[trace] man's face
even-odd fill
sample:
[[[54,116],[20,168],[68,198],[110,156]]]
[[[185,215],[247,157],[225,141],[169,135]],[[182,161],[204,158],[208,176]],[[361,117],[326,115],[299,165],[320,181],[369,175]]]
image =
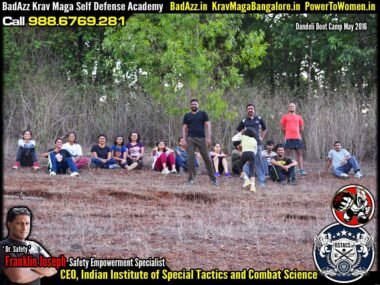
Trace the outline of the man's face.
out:
[[[99,144],[105,144],[106,142],[106,138],[104,136],[100,136],[98,139]]]
[[[7,224],[9,231],[9,236],[11,239],[20,240],[25,240],[28,236],[30,232],[30,217],[26,215],[17,215],[15,219],[11,222],[7,222]]]
[[[247,111],[247,115],[250,117],[254,116],[255,110],[254,111],[254,106],[248,106],[246,110]]]
[[[185,141],[182,137],[179,141],[179,145],[182,146],[186,145],[185,144]]]
[[[274,146],[275,145],[268,144],[267,146],[266,144],[266,149],[270,152],[273,150]]]
[[[334,143],[334,148],[338,153],[341,149],[341,144],[340,143],[336,143],[335,145]]]
[[[197,111],[199,106],[198,102],[194,101],[192,102],[191,102],[190,106],[192,111],[195,112]]]
[[[294,103],[290,103],[288,107],[289,112],[294,113],[296,109],[296,107]]]
[[[279,157],[283,157],[284,155],[284,148],[280,147],[277,149],[277,154]]]

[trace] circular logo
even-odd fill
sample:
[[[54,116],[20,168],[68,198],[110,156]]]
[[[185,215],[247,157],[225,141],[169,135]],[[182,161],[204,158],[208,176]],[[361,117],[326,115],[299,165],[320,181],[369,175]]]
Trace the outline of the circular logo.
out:
[[[334,216],[338,222],[349,227],[358,227],[362,226],[368,222],[373,217],[374,213],[374,206],[375,204],[374,199],[369,190],[360,185],[352,184],[353,185],[348,185],[341,188],[334,194],[332,201],[332,211]]]
[[[315,264],[319,271],[327,278],[335,282],[342,283],[348,283],[356,281],[363,277],[370,269],[374,261],[374,239],[363,228],[352,228],[346,227],[337,223],[328,226],[319,233],[319,235],[314,238],[314,244],[313,255]]]

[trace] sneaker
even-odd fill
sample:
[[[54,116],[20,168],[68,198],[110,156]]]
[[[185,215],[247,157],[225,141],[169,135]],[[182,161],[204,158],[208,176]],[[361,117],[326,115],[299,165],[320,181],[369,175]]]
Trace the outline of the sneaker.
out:
[[[221,176],[219,172],[215,172],[215,177],[220,177]]]
[[[194,180],[192,179],[188,179],[187,184],[189,185],[193,185],[194,184]]]
[[[217,180],[211,180],[211,184],[214,186],[219,186],[219,184]]]
[[[89,168],[92,169],[96,169],[97,167],[97,165],[92,162],[89,164]]]
[[[109,164],[109,169],[115,169],[120,168],[120,166],[116,164],[111,164],[110,166]]]
[[[181,175],[185,173],[184,169],[185,168],[181,167],[179,169],[179,174],[181,174]]]
[[[20,167],[20,163],[18,162],[16,162],[14,166],[13,165],[12,169],[18,169]]]
[[[228,172],[226,172],[225,175],[225,177],[232,178],[232,175]]]
[[[164,168],[161,172],[163,174],[169,174],[170,172],[168,168]]]
[[[131,165],[126,167],[126,168],[128,171],[132,170],[138,166],[138,162],[133,162]]]
[[[283,181],[280,181],[281,186],[282,185],[286,185],[287,184],[286,180],[281,180]]]
[[[249,178],[248,178],[244,180],[244,184],[243,184],[242,188],[245,188],[249,186],[250,184],[251,186],[251,182]]]
[[[349,177],[349,175],[345,173],[342,173],[338,176],[341,178],[345,179]]]
[[[289,184],[293,186],[297,185],[296,182],[296,181],[297,180],[293,179],[289,181]]]
[[[175,168],[171,170],[172,175],[173,174],[176,174],[177,172]]]
[[[250,189],[251,192],[256,192],[256,189],[254,184],[251,184]]]
[[[358,172],[356,172],[354,176],[356,178],[360,178],[358,179],[363,178],[363,176],[359,170]]]
[[[75,176],[79,176],[79,173],[77,172],[73,172],[69,175],[73,177]]]
[[[260,189],[261,188],[265,188],[265,184],[266,183],[262,182],[260,183],[259,184]]]
[[[52,171],[50,172],[50,176],[56,176],[56,172]]]
[[[39,162],[36,162],[34,163],[32,168],[35,170],[41,169],[40,168],[40,167],[38,163]]]
[[[305,170],[301,169],[298,171],[299,176],[300,175],[307,175],[307,172]]]

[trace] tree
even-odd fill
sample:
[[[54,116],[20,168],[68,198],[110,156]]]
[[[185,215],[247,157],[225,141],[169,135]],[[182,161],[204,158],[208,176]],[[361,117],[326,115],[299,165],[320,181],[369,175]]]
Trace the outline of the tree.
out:
[[[202,100],[202,104],[215,118],[234,116],[234,114],[227,112],[228,104],[224,97],[227,91],[241,87],[243,83],[242,72],[257,67],[266,53],[266,45],[263,41],[265,35],[260,31],[243,31],[241,28],[244,15],[190,14],[149,15],[132,16],[125,27],[108,28],[103,47],[114,55],[116,61],[120,63],[120,76],[118,80],[126,80],[133,86],[151,95],[159,103],[165,106],[168,113],[173,115],[181,113],[191,97],[197,97]]]

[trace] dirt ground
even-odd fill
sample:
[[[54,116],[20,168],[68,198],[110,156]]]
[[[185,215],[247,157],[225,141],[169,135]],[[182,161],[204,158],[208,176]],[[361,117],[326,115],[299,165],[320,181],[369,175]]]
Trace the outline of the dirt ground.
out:
[[[288,268],[302,270],[316,270],[312,257],[313,239],[323,228],[335,222],[330,206],[333,193],[346,184],[357,183],[369,189],[377,200],[377,184],[375,165],[363,165],[364,178],[359,180],[352,177],[347,180],[340,180],[329,174],[321,175],[319,171],[324,162],[305,163],[309,175],[297,178],[297,186],[280,185],[270,181],[265,188],[259,188],[255,194],[241,189],[242,180],[237,177],[219,179],[220,187],[211,186],[205,172],[201,173],[193,186],[186,186],[187,175],[172,174],[166,175],[147,169],[127,172],[123,170],[82,170],[79,177],[60,176],[50,177],[44,168],[36,172],[30,169],[11,170],[12,160],[4,161],[3,180],[3,211],[14,205],[27,205],[34,213],[31,238],[40,242],[54,255],[107,258],[154,257],[165,257],[171,270],[180,270],[184,268],[195,268],[229,270],[239,270],[243,268],[253,268],[257,270]],[[376,239],[376,217],[365,228]],[[372,271],[378,267],[376,259]]]

